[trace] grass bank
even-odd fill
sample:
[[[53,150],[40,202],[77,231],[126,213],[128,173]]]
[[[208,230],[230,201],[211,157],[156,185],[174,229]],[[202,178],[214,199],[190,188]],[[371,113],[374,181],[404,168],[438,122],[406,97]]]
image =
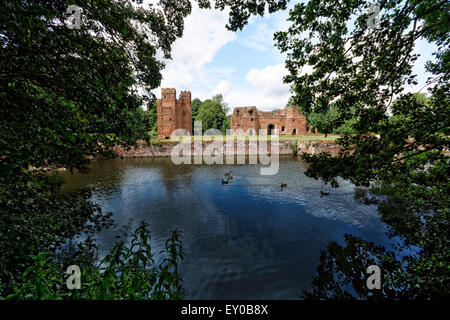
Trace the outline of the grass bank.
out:
[[[310,135],[288,136],[278,136],[279,141],[334,141],[341,136],[339,135],[323,135],[317,134],[319,135]],[[271,140],[273,136],[222,136],[224,141],[229,141],[234,139],[242,141],[253,141],[265,139],[266,140]],[[151,144],[155,143],[176,142],[180,141],[181,137],[173,139],[151,139]],[[190,136],[191,143],[193,141],[210,141],[213,136],[210,137],[206,136]]]

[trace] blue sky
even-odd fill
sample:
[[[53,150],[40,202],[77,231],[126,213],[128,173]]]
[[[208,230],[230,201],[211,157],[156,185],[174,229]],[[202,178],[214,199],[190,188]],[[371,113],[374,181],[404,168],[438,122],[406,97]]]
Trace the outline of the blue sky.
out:
[[[228,20],[227,13],[214,10],[199,10],[194,3],[193,13],[185,19],[184,35],[174,43],[172,54],[173,59],[166,62],[166,68],[162,71],[163,79],[161,87],[168,88],[176,88],[178,92],[182,90],[190,90],[193,98],[206,99],[217,93],[223,94],[225,100],[231,108],[242,106],[255,106],[262,110],[271,110],[275,108],[283,108],[286,104],[290,95],[289,85],[283,83],[282,79],[286,72],[284,65],[284,58],[274,46],[273,33],[279,30],[284,30],[290,25],[287,21],[288,11],[280,12],[262,17],[252,17],[249,23],[242,31],[234,32],[226,30],[225,26]],[[407,89],[415,92],[424,86],[428,76],[425,72],[424,67],[426,61],[432,58],[431,53],[434,48],[425,41],[421,41],[417,44],[415,52],[421,54],[413,71],[418,74],[419,85]],[[160,97],[160,87],[153,92]],[[292,6],[297,1],[290,1]]]

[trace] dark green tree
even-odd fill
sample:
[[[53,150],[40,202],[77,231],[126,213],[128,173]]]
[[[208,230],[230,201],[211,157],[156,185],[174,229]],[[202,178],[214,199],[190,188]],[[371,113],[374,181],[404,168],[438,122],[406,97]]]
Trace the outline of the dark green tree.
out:
[[[140,92],[149,92],[159,86],[164,62],[156,57],[170,58],[171,44],[183,34],[184,19],[191,11],[191,0],[158,1],[158,6],[137,6],[130,0],[24,1],[0,1],[0,4],[0,167],[0,295],[12,291],[11,284],[20,281],[22,273],[31,262],[29,255],[43,254],[54,262],[63,242],[86,230],[88,225],[102,226],[106,221],[99,208],[89,201],[89,191],[66,195],[59,194],[59,181],[54,181],[41,172],[50,166],[86,170],[90,156],[109,155],[109,147],[115,144],[133,145],[137,139],[148,139],[154,115],[152,109],[143,112],[142,106],[146,103],[152,107],[154,97]],[[198,4],[205,8],[213,6],[221,10],[231,7],[229,29],[236,30],[244,26],[251,14],[263,15],[267,7],[270,12],[285,8],[286,1],[249,1],[241,5],[240,1],[215,1],[213,5],[202,0]],[[66,12],[71,4],[81,8],[80,23],[74,23]]]
[[[253,15],[263,16],[266,12],[271,13],[285,9],[289,0],[263,0],[265,1],[258,0],[216,0],[212,1],[206,0],[198,0],[199,6],[203,8],[215,8],[221,10],[228,8],[230,9],[229,18],[229,23],[226,25],[227,29],[234,31],[241,30],[248,22],[249,18]]]
[[[191,102],[192,118],[192,134],[194,130],[194,124],[196,117],[197,117],[200,106],[202,103],[202,101],[200,99],[196,98]]]
[[[157,134],[157,112],[156,101],[152,101],[154,102],[148,104],[146,109],[143,113],[143,121],[146,126],[147,131],[149,131],[151,137],[155,137]]]
[[[381,8],[377,23],[368,9],[371,4],[366,0],[348,1],[329,1],[312,0],[297,5],[290,13],[291,25],[287,31],[279,32],[275,36],[279,49],[287,54],[286,68],[290,71],[284,80],[292,85],[294,103],[306,114],[317,113],[325,116],[318,126],[320,132],[329,133],[350,120],[354,120],[352,127],[355,131],[354,135],[347,134],[337,140],[342,149],[337,158],[327,154],[302,156],[310,164],[306,174],[337,186],[336,177],[340,176],[358,185],[372,188],[382,183],[383,191],[389,195],[388,201],[379,207],[384,220],[391,225],[395,234],[404,236],[405,244],[419,246],[418,254],[398,257],[402,262],[386,270],[387,295],[415,298],[426,298],[449,295],[450,271],[446,262],[450,259],[448,230],[449,216],[449,160],[448,156],[450,127],[449,106],[449,34],[450,4],[444,0],[416,1],[384,0],[372,1]],[[411,69],[418,56],[413,53],[415,42],[424,39],[436,45],[435,60],[427,63],[426,68],[433,75],[429,82],[432,86],[429,90],[430,98],[425,102],[404,91],[405,86],[418,83]],[[337,253],[346,251],[328,249],[330,259],[321,260],[327,271],[339,270],[341,275],[358,287],[355,276],[346,272],[350,264],[337,264]],[[372,262],[387,263],[391,257],[378,251],[372,253]],[[329,290],[313,291],[312,297],[337,297]],[[306,65],[312,67],[312,73],[301,72]],[[344,261],[358,263],[354,255]],[[330,110],[335,110],[335,116],[327,117]],[[371,247],[360,245],[360,250],[367,250]],[[391,114],[401,121],[393,121]],[[352,283],[343,281],[335,284]],[[363,293],[358,297],[368,297]]]
[[[0,21],[0,94],[2,105],[0,112],[1,123],[0,138],[0,156],[2,160],[0,172],[12,175],[31,165],[37,167],[49,165],[80,167],[87,163],[84,156],[104,152],[108,146],[118,143],[129,144],[140,138],[148,138],[148,132],[136,112],[147,99],[151,101],[154,97],[137,94],[139,87],[149,92],[159,86],[164,62],[157,59],[157,50],[161,52],[166,59],[170,57],[171,44],[183,34],[183,20],[191,12],[191,0],[159,1],[158,7],[136,6],[129,0],[105,0],[93,1],[81,0],[77,1],[1,1],[0,6],[2,14]],[[213,5],[204,0],[198,2],[201,7],[214,7],[221,10],[231,7],[229,28],[234,31],[242,27],[253,14],[263,15],[266,7],[271,12],[285,8],[286,1],[250,1],[238,6],[236,1],[214,1]],[[69,18],[66,11],[70,4],[81,7],[81,22],[78,28],[69,28],[66,24]]]
[[[310,112],[306,115],[308,127],[315,128],[323,127],[327,123],[331,121],[336,118],[338,113],[335,108],[331,108],[324,113],[314,112]],[[349,119],[342,124],[338,127],[333,129],[331,133],[336,134],[352,134],[357,132],[353,128],[353,124],[356,123],[357,119]],[[291,106],[291,105],[295,106],[300,109],[300,107],[295,105],[294,97],[290,97],[286,106]]]
[[[174,40],[182,35],[184,17],[190,13],[190,3],[181,1],[179,6],[168,3],[162,7],[167,13],[166,18],[161,10],[133,7],[129,1],[75,1],[82,8],[80,28],[68,29],[66,10],[73,3],[68,1],[4,1],[0,4],[2,13],[1,23],[0,93],[2,97],[0,141],[0,149],[3,160],[0,169],[2,173],[13,174],[29,165],[37,167],[49,165],[80,167],[86,163],[84,156],[104,151],[106,147],[114,143],[131,143],[137,139],[147,137],[146,128],[141,122],[137,111],[148,97],[139,96],[136,90],[138,85],[149,91],[159,85],[164,64],[155,57],[159,48],[166,58],[170,58],[170,47]]]
[[[31,262],[29,255],[47,252],[54,258],[56,253],[61,251],[61,244],[81,232],[89,232],[88,225],[95,229],[104,226],[108,219],[90,200],[89,191],[66,195],[59,194],[59,183],[42,174],[42,169],[48,167],[61,167],[85,169],[88,162],[87,156],[108,153],[108,146],[118,143],[131,144],[139,138],[148,138],[148,127],[144,120],[143,103],[153,98],[138,95],[137,86],[149,91],[160,85],[163,63],[156,58],[156,52],[160,49],[166,58],[170,58],[170,47],[174,40],[182,35],[184,17],[190,13],[190,2],[162,3],[162,9],[145,9],[132,6],[130,1],[75,1],[82,10],[79,28],[70,28],[66,23],[68,17],[65,10],[74,2],[64,1],[1,1],[0,6],[0,94],[1,98],[0,119],[0,246],[2,253],[0,260],[0,292],[10,292],[13,280],[20,279],[22,271]]]
[[[195,119],[197,121],[202,121],[202,127],[203,133],[208,129],[216,129],[221,130],[224,122],[226,118],[227,105],[223,101],[222,95],[215,95],[212,99],[208,99],[202,102],[198,110],[198,113]]]
[[[192,117],[195,118],[197,116],[200,106],[202,103],[202,101],[200,99],[196,98],[191,102],[192,113]]]
[[[231,115],[227,115],[222,124],[221,131],[223,135],[226,135],[227,134],[227,130],[230,129],[230,121]]]

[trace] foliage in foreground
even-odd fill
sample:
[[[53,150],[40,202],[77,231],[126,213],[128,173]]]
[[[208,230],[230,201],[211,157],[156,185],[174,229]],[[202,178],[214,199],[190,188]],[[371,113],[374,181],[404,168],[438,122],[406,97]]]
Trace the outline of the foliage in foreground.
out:
[[[137,5],[132,0],[71,1],[60,0],[56,1],[0,1],[0,70],[0,95],[2,103],[0,109],[0,140],[1,174],[13,175],[30,165],[36,167],[52,165],[77,168],[86,165],[87,161],[84,156],[102,153],[114,144],[134,144],[138,138],[148,139],[148,121],[142,118],[142,105],[153,106],[154,97],[150,92],[159,86],[162,78],[161,71],[165,65],[165,59],[170,59],[172,44],[183,35],[184,20],[191,12],[193,2],[203,8],[230,9],[228,28],[234,31],[243,27],[251,15],[264,15],[266,11],[273,12],[286,8],[286,0],[252,1],[242,4],[237,0],[215,1],[191,1],[187,0],[157,1],[157,6]],[[69,16],[66,11],[71,4],[82,8],[80,28],[69,28],[67,24]]]
[[[62,182],[54,176],[36,173],[32,174],[25,172],[12,179],[0,178],[0,285],[0,295],[11,290],[11,283],[18,280],[21,274],[30,263],[29,255],[37,255],[43,252],[55,253],[61,251],[65,243],[70,239],[82,233],[90,235],[101,229],[111,225],[111,220],[109,214],[102,214],[101,209],[90,201],[91,191],[83,190],[70,194],[64,194],[58,191]]]
[[[449,214],[437,213],[439,214],[427,216],[425,225],[427,229],[420,229],[410,233],[410,237],[414,238],[414,244],[418,245],[413,253],[407,243],[397,243],[395,250],[390,250],[351,235],[345,235],[345,246],[332,241],[321,253],[320,263],[317,269],[317,275],[313,278],[311,291],[303,291],[302,297],[306,299],[434,299],[448,299],[450,295],[450,259]],[[367,267],[371,265],[378,265],[381,270],[381,290],[368,290],[366,283],[368,276]]]
[[[164,256],[161,262],[156,265],[150,242],[150,234],[147,224],[141,223],[134,233],[129,246],[125,245],[124,241],[117,243],[104,258],[99,261],[97,248],[90,238],[85,242],[81,244],[78,253],[65,261],[64,265],[56,262],[44,253],[30,256],[32,263],[23,273],[20,280],[12,282],[13,293],[9,294],[5,299],[49,299],[53,300],[84,299],[155,299],[160,300],[184,298],[184,291],[181,285],[181,280],[178,270],[178,260],[183,258],[182,245],[179,232],[175,230],[165,244],[165,249],[161,252]],[[67,282],[75,285],[75,280],[69,278],[70,274],[66,274],[66,268],[70,265],[78,265],[81,271],[80,278],[80,288],[68,289]]]
[[[135,144],[137,139],[149,139],[149,131],[154,130],[154,98],[150,91],[160,86],[164,64],[162,57],[169,60],[172,43],[183,34],[184,18],[191,13],[192,0],[158,1],[158,6],[136,6],[132,0],[68,1],[43,1],[0,1],[0,99],[0,295],[9,295],[14,282],[19,297],[41,298],[60,295],[58,290],[52,289],[51,293],[41,293],[42,286],[35,285],[31,276],[49,272],[52,277],[61,277],[59,269],[51,270],[61,262],[57,256],[67,241],[76,236],[103,227],[107,219],[91,201],[89,191],[63,195],[59,194],[59,184],[31,168],[61,167],[86,170],[90,156],[101,154],[109,155],[108,147],[117,144],[127,145]],[[286,8],[286,0],[262,2],[251,1],[237,7],[235,0],[203,1],[197,3],[203,8],[215,7],[220,10],[230,8],[228,29],[233,30],[242,29],[251,15],[263,15],[267,11],[272,12]],[[82,8],[80,28],[69,28],[66,24],[68,17],[66,11],[71,4]],[[87,278],[96,283],[99,272],[93,267],[85,270]],[[22,285],[20,276],[31,263],[35,264],[24,276]],[[120,284],[124,294],[129,279]],[[113,269],[118,266],[116,261],[108,261]],[[151,107],[145,113],[141,108],[146,104]],[[118,284],[110,275],[105,280]],[[173,297],[180,296],[175,287]],[[122,247],[115,252],[126,252]],[[42,264],[48,260],[55,264]],[[128,258],[140,258],[134,254]]]
[[[306,174],[337,187],[337,176],[371,189],[381,183],[386,191],[387,199],[379,207],[382,218],[389,226],[398,247],[406,245],[404,256],[392,256],[360,239],[348,237],[346,247],[332,243],[322,256],[318,277],[314,279],[312,292],[305,295],[309,298],[335,298],[368,297],[362,288],[361,278],[370,261],[383,264],[386,288],[380,298],[402,297],[413,299],[448,297],[450,289],[449,248],[449,235],[448,231],[450,203],[449,171],[450,129],[450,97],[449,93],[450,59],[450,5],[448,1],[430,0],[379,0],[333,1],[311,0],[297,4],[290,12],[291,25],[287,30],[275,34],[278,48],[287,55],[286,66],[289,72],[284,81],[290,84],[294,94],[292,100],[307,116],[318,115],[316,125],[321,133],[330,133],[351,122],[352,132],[347,132],[335,141],[343,148],[337,158],[325,153],[316,155],[303,154],[302,158],[309,164]],[[435,44],[434,59],[426,64],[426,70],[432,75],[429,79],[428,99],[421,99],[407,91],[405,87],[417,85],[417,77],[412,70],[417,57],[413,49],[420,39]],[[380,10],[375,20],[369,8],[376,4]],[[344,286],[353,286],[353,290],[345,290]],[[341,281],[330,279],[335,274]],[[303,72],[306,65],[312,72]]]

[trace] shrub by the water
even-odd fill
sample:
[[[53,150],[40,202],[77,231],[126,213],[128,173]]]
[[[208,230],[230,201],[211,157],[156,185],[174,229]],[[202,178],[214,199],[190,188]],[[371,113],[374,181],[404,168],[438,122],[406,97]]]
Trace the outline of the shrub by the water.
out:
[[[160,300],[184,298],[184,291],[181,285],[182,281],[178,272],[178,260],[183,257],[182,246],[179,232],[175,230],[167,241],[163,252],[164,256],[161,263],[155,264],[150,243],[150,234],[147,224],[143,223],[136,230],[129,245],[122,241],[116,244],[102,260],[98,259],[97,248],[90,238],[81,245],[77,253],[62,263],[53,260],[49,254],[45,253],[30,256],[31,265],[26,268],[19,279],[13,281],[11,285],[11,291],[4,299],[49,299],[53,300],[84,299],[156,299]],[[73,281],[66,272],[68,265],[77,265],[80,269],[80,287],[69,289],[67,283]]]

